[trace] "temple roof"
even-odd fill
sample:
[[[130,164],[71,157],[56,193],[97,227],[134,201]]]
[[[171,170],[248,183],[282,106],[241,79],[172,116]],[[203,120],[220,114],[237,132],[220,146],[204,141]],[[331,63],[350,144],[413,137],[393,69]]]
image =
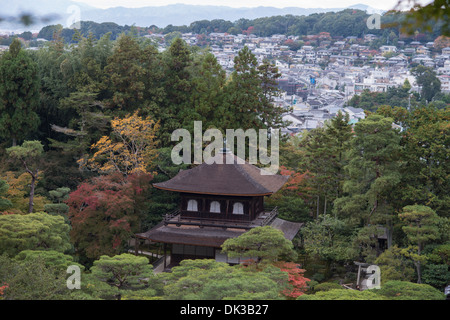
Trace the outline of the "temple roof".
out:
[[[221,228],[203,227],[205,228],[193,227],[185,227],[165,226],[163,223],[144,233],[136,234],[136,237],[150,240],[156,242],[177,244],[181,244],[201,246],[219,247],[229,238],[234,238],[239,236],[245,232],[243,229],[225,230]]]
[[[173,178],[167,181],[153,184],[154,187],[165,190],[187,193],[211,194],[220,195],[259,196],[272,194],[279,190],[286,182],[289,177],[280,175],[272,174],[249,163],[241,159],[229,152],[218,154],[218,155],[189,170],[182,170]]]
[[[156,242],[177,244],[181,244],[202,246],[219,247],[228,239],[237,237],[248,231],[243,229],[236,229],[230,228],[226,229],[215,227],[201,227],[183,226],[179,227],[173,226],[167,226],[161,223],[148,231],[143,233],[136,234],[136,237],[149,240]],[[292,240],[299,231],[303,224],[304,223],[290,222],[276,217],[269,225],[283,232],[286,239],[293,241]]]

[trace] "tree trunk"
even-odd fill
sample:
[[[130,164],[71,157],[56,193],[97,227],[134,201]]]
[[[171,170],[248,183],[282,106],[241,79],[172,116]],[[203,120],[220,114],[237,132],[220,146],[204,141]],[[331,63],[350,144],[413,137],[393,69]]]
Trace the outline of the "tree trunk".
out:
[[[321,196],[317,196],[317,214],[316,218],[320,217],[319,216],[319,209],[320,201],[319,203],[320,197]]]
[[[32,179],[31,182],[31,188],[30,193],[29,206],[28,213],[32,213],[33,212],[33,208],[34,202],[33,204],[35,188],[36,176],[35,174],[31,174]]]
[[[332,276],[331,271],[332,261],[331,259],[327,259],[326,261],[325,270],[325,275],[326,279],[328,279]]]
[[[417,277],[418,277],[417,283],[420,284],[422,283],[421,278],[421,263],[422,262],[418,261],[414,264],[416,264],[417,273]],[[420,258],[421,252],[421,243],[419,243],[418,246],[418,255]]]
[[[423,283],[421,281],[421,265],[419,261],[415,263],[417,271],[417,275],[418,279],[417,278],[417,283],[419,284]]]

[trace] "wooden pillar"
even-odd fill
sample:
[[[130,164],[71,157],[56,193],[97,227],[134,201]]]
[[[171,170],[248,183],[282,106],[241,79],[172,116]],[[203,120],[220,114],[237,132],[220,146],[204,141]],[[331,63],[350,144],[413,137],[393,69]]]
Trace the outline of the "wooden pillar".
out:
[[[256,197],[252,197],[251,202],[251,213],[250,211],[251,220],[255,219],[257,214],[257,204],[258,198]]]
[[[167,265],[166,260],[167,256],[166,258],[166,243],[164,243],[163,246],[164,262],[164,269],[166,269]]]
[[[138,238],[135,237],[134,239],[135,241],[135,245],[134,243],[135,247],[135,253],[136,257],[138,255],[139,247],[139,242]]]
[[[230,213],[229,203],[230,201],[228,198],[226,201],[226,207],[225,211],[226,217],[227,219]]]

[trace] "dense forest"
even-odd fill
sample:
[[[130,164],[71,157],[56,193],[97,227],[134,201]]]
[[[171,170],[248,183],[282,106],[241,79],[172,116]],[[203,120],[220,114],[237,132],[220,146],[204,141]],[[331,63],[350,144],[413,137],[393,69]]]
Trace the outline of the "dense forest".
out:
[[[278,206],[281,218],[304,223],[299,236],[291,243],[280,242],[261,265],[238,268],[210,261],[187,261],[169,274],[153,277],[146,258],[127,254],[130,237],[159,223],[163,216],[177,206],[178,196],[152,188],[152,183],[167,180],[188,165],[176,166],[171,161],[171,133],[180,127],[192,131],[194,121],[202,121],[203,129],[261,129],[282,127],[281,115],[286,111],[271,104],[279,92],[275,85],[280,72],[267,60],[259,66],[254,55],[245,47],[236,55],[234,71],[228,76],[211,53],[188,45],[177,37],[166,51],[159,52],[154,44],[133,31],[113,39],[110,34],[75,32],[67,44],[60,29],[48,44],[36,51],[25,51],[17,39],[0,58],[0,212],[0,295],[7,299],[108,299],[126,296],[130,299],[264,299],[323,298],[348,294],[349,299],[393,299],[407,297],[414,299],[443,299],[442,289],[450,282],[449,261],[450,166],[449,157],[450,134],[448,105],[424,103],[419,94],[412,106],[378,104],[367,107],[367,117],[354,125],[341,113],[324,126],[295,137],[283,137],[280,148],[280,173],[291,177],[283,189],[265,201],[269,206]],[[383,287],[380,292],[336,292],[338,283],[355,282],[356,272],[351,267],[354,261],[379,265]],[[87,271],[82,291],[68,292],[58,279],[73,263]],[[315,23],[304,22],[306,30],[321,31],[320,23],[330,23],[327,13],[310,17]],[[284,24],[284,31],[300,32],[300,24]],[[281,32],[277,27],[263,32],[262,25],[270,26],[265,19],[257,33]],[[30,282],[23,271],[42,275]],[[335,33],[346,36],[337,20]],[[353,17],[351,12],[343,12],[342,21]],[[227,243],[224,249],[233,254],[233,244]],[[114,268],[121,269],[127,280],[118,276]],[[199,288],[188,283],[202,283]],[[149,278],[145,284],[139,278]],[[280,265],[281,255],[286,263]]]

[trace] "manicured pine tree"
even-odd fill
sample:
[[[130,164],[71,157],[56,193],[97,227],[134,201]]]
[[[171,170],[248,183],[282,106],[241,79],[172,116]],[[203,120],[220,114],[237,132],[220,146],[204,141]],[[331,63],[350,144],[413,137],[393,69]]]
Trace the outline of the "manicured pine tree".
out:
[[[423,260],[422,253],[425,244],[431,240],[434,240],[440,237],[438,223],[439,225],[439,216],[429,207],[421,205],[413,205],[409,206],[405,206],[402,213],[398,215],[405,225],[402,228],[406,235],[409,242],[417,246],[417,255],[412,256],[416,267],[418,279],[417,283],[422,283],[421,272],[421,268]]]
[[[5,149],[10,158],[16,161],[21,164],[26,172],[31,176],[29,205],[28,214],[33,212],[35,188],[40,171],[39,165],[39,161],[43,153],[43,146],[40,141],[26,141],[20,146],[15,146]]]

